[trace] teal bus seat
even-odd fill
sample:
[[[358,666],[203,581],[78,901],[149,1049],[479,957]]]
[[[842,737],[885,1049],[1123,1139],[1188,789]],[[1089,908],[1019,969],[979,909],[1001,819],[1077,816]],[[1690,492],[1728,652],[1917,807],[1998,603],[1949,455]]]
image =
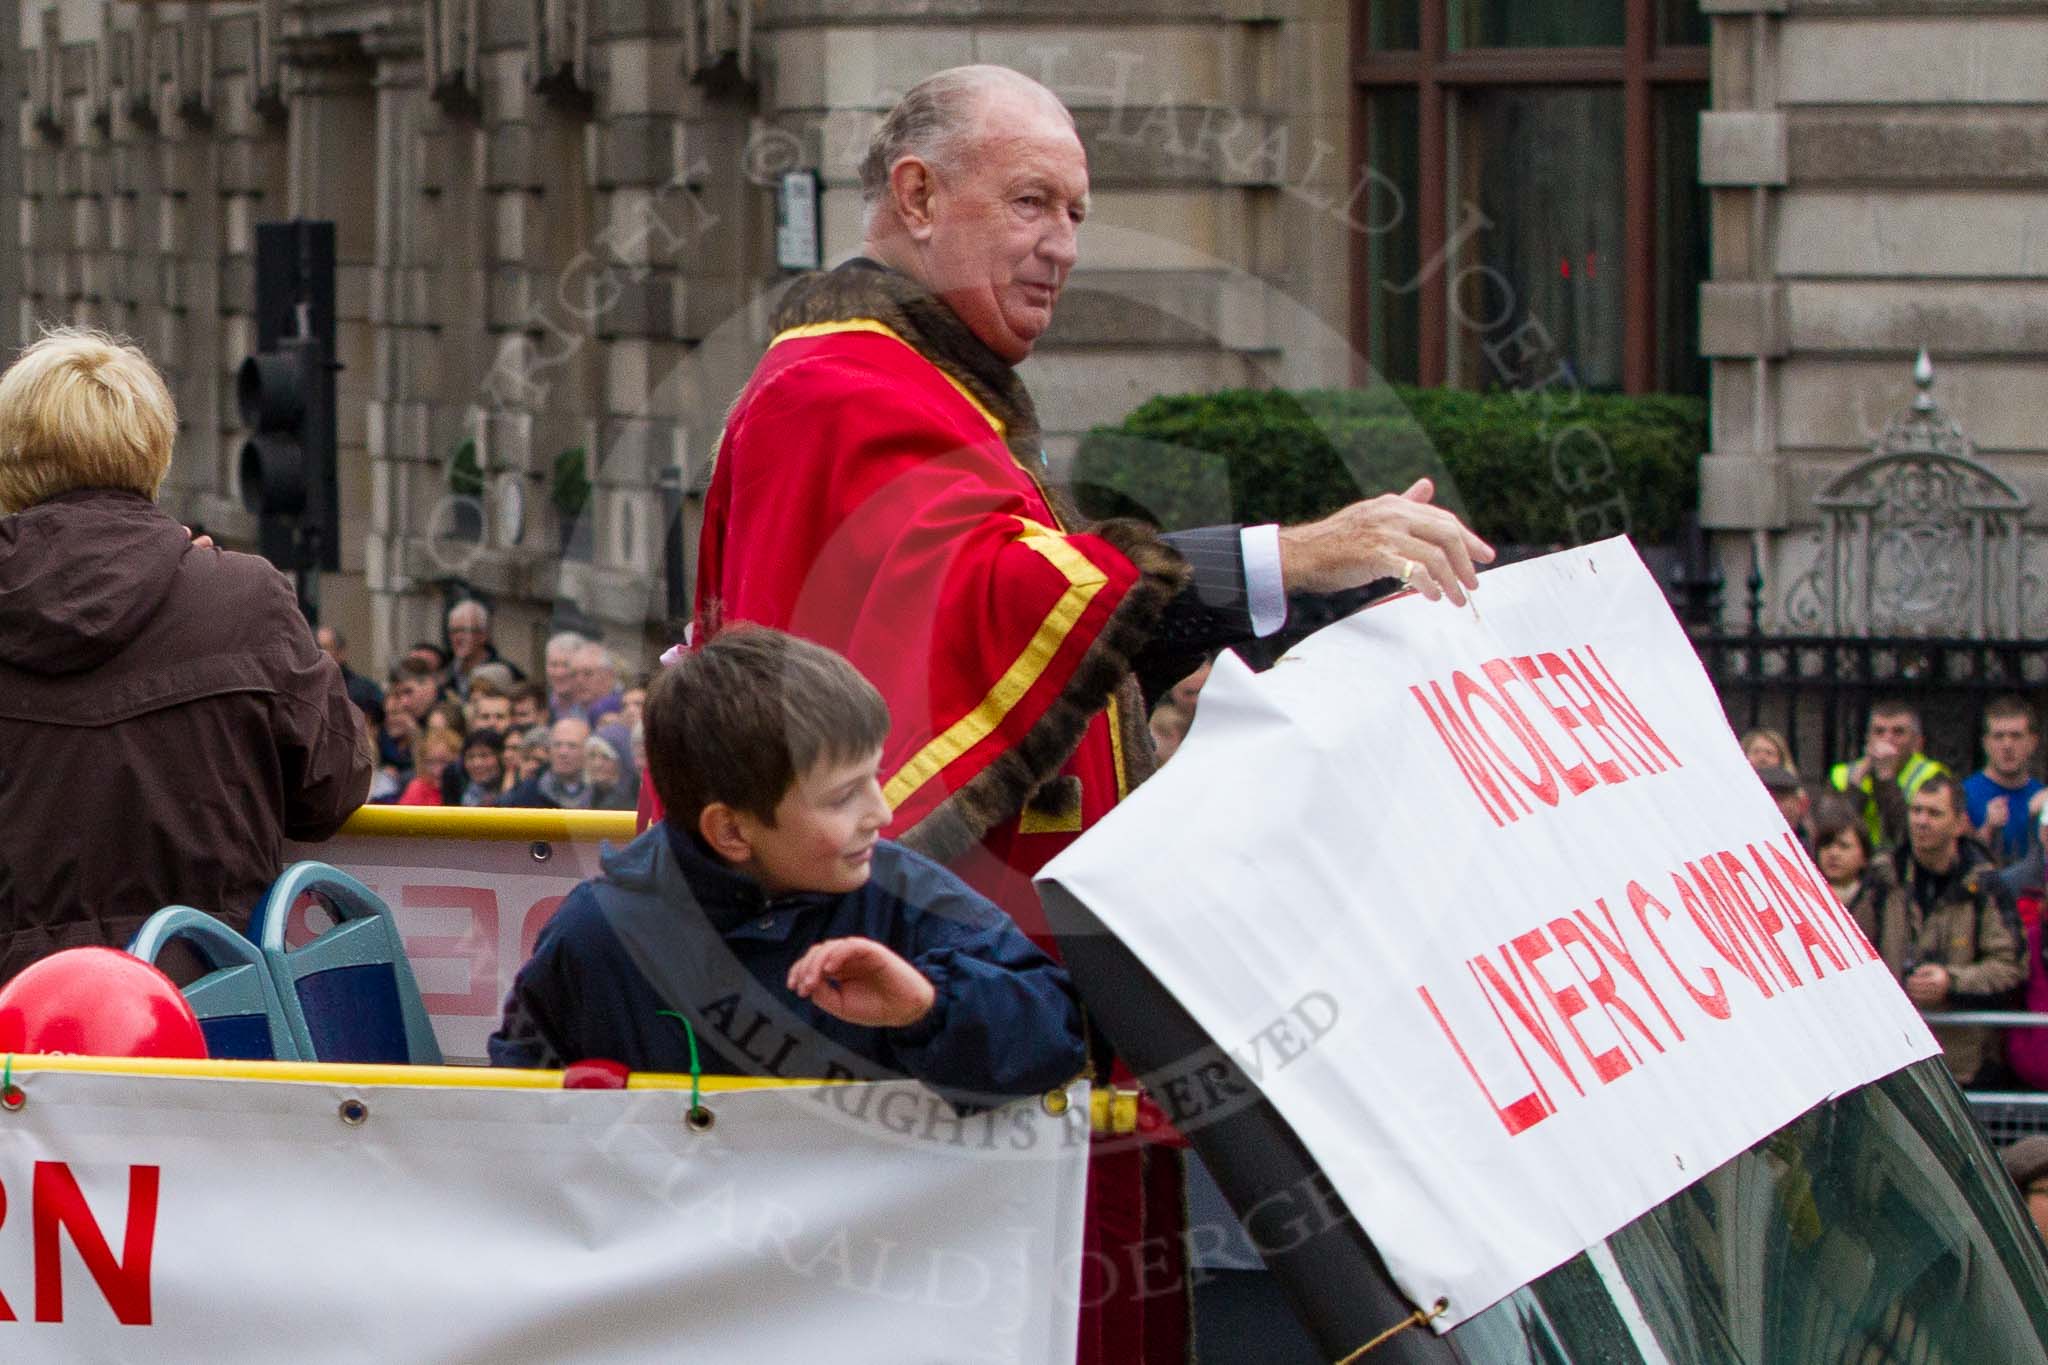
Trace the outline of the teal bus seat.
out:
[[[439,1065],[443,1060],[390,908],[358,881],[328,864],[308,860],[289,867],[273,884],[257,912],[251,932],[269,966],[292,1036],[303,1059],[325,1062]],[[287,928],[293,906],[308,893],[318,898],[332,916],[333,925],[297,948],[286,947]]]
[[[300,1054],[265,957],[257,945],[211,915],[188,906],[170,906],[155,912],[138,932],[128,952],[154,965],[170,943],[181,943],[208,967],[207,974],[180,989],[200,1022],[210,1057],[259,1060],[300,1060]]]

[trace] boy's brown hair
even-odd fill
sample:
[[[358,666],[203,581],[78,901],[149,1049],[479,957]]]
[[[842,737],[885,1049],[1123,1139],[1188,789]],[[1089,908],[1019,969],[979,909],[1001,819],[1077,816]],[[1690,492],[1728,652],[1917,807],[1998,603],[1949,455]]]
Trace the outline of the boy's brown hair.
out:
[[[692,829],[704,808],[717,801],[773,825],[777,806],[801,776],[818,763],[856,761],[881,746],[889,729],[888,709],[878,691],[843,657],[824,647],[764,626],[730,626],[660,673],[649,687],[644,716],[648,767],[670,822]]]

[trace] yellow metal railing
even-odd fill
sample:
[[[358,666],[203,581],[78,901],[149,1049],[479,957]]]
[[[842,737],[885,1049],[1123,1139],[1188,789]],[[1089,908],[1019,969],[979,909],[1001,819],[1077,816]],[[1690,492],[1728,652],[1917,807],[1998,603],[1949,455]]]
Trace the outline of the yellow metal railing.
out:
[[[531,1090],[560,1090],[562,1071],[503,1069],[472,1066],[421,1066],[237,1060],[207,1060],[16,1054],[11,1059],[12,1075],[19,1077],[44,1072],[243,1080],[366,1087],[423,1086]],[[1136,1091],[1097,1089],[1090,1093],[1091,1128],[1098,1134],[1128,1135],[1136,1131],[1138,1108]],[[703,1094],[809,1087],[846,1082],[706,1075],[700,1081]],[[693,1080],[688,1074],[636,1072],[629,1075],[627,1089],[647,1091],[689,1091]],[[1045,1096],[1045,1107],[1056,1115],[1066,1108],[1065,1092],[1055,1091]]]
[[[341,834],[383,838],[431,838],[507,841],[597,841],[605,838],[621,844],[634,838],[636,817],[632,811],[608,811],[450,807],[414,807],[378,804],[360,807],[342,828]]]

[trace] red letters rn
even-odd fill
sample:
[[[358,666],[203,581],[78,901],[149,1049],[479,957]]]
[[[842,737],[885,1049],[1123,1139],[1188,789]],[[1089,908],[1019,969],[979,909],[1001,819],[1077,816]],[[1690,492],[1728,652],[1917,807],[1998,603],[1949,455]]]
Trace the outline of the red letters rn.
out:
[[[34,1164],[31,1197],[35,1322],[60,1324],[64,1319],[60,1230],[67,1235],[116,1319],[122,1324],[148,1326],[152,1321],[150,1281],[158,1207],[160,1168],[154,1165],[129,1166],[129,1193],[122,1255],[117,1261],[102,1229],[90,1209],[68,1163],[39,1161]],[[11,1304],[0,1294],[0,1322],[19,1321]],[[5,1187],[0,1185],[0,1224],[4,1224],[7,1208]]]
[[[1533,811],[1531,799],[1554,808],[1565,795],[1578,796],[1601,784],[1614,785],[1683,765],[1619,685],[1589,644],[1578,650],[1490,660],[1479,667],[1484,684],[1462,670],[1452,672],[1448,688],[1436,681],[1410,689],[1476,798],[1498,827]],[[1563,754],[1554,738],[1570,743]]]

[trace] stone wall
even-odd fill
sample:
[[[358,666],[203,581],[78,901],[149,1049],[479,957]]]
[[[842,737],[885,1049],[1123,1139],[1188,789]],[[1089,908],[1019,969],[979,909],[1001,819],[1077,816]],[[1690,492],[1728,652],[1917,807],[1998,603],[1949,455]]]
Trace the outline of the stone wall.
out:
[[[1756,553],[1769,581],[1767,623],[1782,621],[1785,593],[1815,555],[1813,496],[1867,452],[1889,418],[1912,401],[1911,360],[1922,346],[1934,354],[1939,402],[1975,443],[1980,459],[2031,499],[2030,524],[2048,516],[2048,328],[2048,40],[2048,4],[2023,0],[1703,0],[1714,19],[1713,111],[1703,120],[1703,177],[1713,191],[1713,275],[1703,292],[1703,341],[1713,363],[1713,451],[1703,463],[1703,521],[1718,529],[1730,582],[1740,582]]]
[[[528,659],[564,614],[594,624],[627,658],[644,663],[663,637],[661,473],[701,489],[725,409],[763,346],[775,286],[772,185],[783,169],[820,172],[826,259],[850,255],[861,236],[856,164],[876,117],[916,78],[960,61],[1000,61],[1047,81],[1073,106],[1094,166],[1095,206],[1055,332],[1028,367],[1057,466],[1089,424],[1115,420],[1151,394],[1241,383],[1344,381],[1349,7],[1333,0],[1143,0],[1110,16],[1077,0],[768,0],[746,13],[730,0],[408,0],[273,0],[189,6],[22,0],[22,303],[9,319],[86,321],[135,335],[167,370],[182,408],[168,507],[232,539],[253,529],[235,498],[232,372],[251,344],[253,224],[296,215],[337,222],[344,572],[324,580],[324,615],[354,636],[357,666],[379,666],[412,639],[438,637],[443,594],[460,581],[496,599],[500,647]],[[549,498],[557,458],[582,449],[594,487],[587,514],[567,525]],[[456,496],[450,467],[468,444],[485,483],[481,499]]]

